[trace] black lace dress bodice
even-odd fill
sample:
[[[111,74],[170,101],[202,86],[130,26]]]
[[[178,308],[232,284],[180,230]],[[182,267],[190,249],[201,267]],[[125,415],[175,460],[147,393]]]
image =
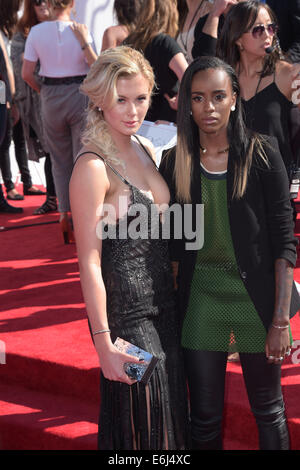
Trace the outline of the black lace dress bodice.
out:
[[[141,319],[149,319],[157,317],[164,308],[174,309],[174,291],[168,251],[168,241],[160,238],[161,229],[160,216],[151,200],[138,189],[130,185],[131,199],[127,214],[115,226],[116,239],[105,238],[102,243],[102,273],[107,292],[111,294],[107,299],[107,312],[111,331],[112,330],[128,326],[134,321]],[[135,233],[140,233],[141,238],[135,239],[129,238],[133,229]],[[120,239],[121,224],[123,224],[126,239]],[[143,209],[141,213],[136,213],[139,206]]]

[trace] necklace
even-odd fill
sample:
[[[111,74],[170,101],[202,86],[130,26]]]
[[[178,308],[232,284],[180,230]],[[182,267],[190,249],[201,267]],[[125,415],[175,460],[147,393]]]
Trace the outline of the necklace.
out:
[[[190,30],[197,15],[204,2],[204,0],[202,0],[200,4],[198,6],[194,14],[187,30],[186,38],[185,43],[183,37],[182,32],[180,32],[180,35],[181,41],[186,55],[187,53],[188,41]]]
[[[229,151],[229,146],[221,150],[217,151],[217,154],[221,154],[226,153]],[[199,144],[200,148],[200,149],[204,155],[207,151],[207,148],[202,147],[201,144]]]

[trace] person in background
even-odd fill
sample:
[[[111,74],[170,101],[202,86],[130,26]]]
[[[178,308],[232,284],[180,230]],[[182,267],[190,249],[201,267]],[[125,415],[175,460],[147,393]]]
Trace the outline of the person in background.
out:
[[[240,83],[243,107],[245,114],[247,127],[262,134],[273,136],[277,138],[281,154],[289,176],[293,160],[293,156],[290,138],[290,115],[293,104],[294,93],[298,91],[294,87],[294,83],[300,71],[300,64],[290,64],[284,60],[277,37],[277,25],[275,15],[267,4],[252,0],[248,0],[239,3],[231,8],[226,17],[217,45],[217,55],[235,69]]]
[[[191,239],[174,240],[171,244],[172,261],[179,263],[177,279],[178,289],[177,300],[182,319],[181,343],[184,349],[185,367],[188,379],[191,405],[192,448],[200,450],[222,450],[222,422],[227,356],[229,351],[238,350],[250,405],[258,427],[260,450],[289,450],[289,438],[281,387],[281,365],[285,357],[290,354],[292,341],[289,318],[299,310],[300,300],[293,279],[293,270],[297,257],[297,240],[293,232],[292,210],[289,198],[289,183],[276,139],[258,134],[246,128],[243,119],[239,81],[233,68],[216,57],[202,57],[194,61],[183,76],[179,93],[177,146],[163,157],[160,170],[170,189],[172,202],[177,202],[182,206],[192,204],[190,221],[197,232],[203,228],[203,243],[201,247],[190,247]],[[200,227],[194,217],[198,204],[204,205],[204,226]]]
[[[179,29],[177,37],[177,41],[184,53],[186,59],[189,64],[193,61],[192,50],[194,42],[198,43],[199,38],[195,36],[195,29],[200,30],[197,27],[198,23],[202,17],[206,16],[210,11],[213,5],[207,0],[178,0],[179,22]]]
[[[217,43],[218,38],[223,26],[226,15],[232,6],[243,0],[215,0],[208,14],[200,18],[195,28],[195,38],[192,50],[192,55],[194,59],[201,56],[215,56]]]
[[[300,0],[287,0],[283,2],[280,0],[267,0],[267,3],[274,12],[277,18],[279,26],[278,35],[280,45],[287,60],[293,63],[300,63]],[[291,111],[290,129],[291,143],[294,159],[295,168],[300,168],[300,111],[297,106],[294,106]]]
[[[170,122],[176,122],[177,97],[178,85],[188,65],[182,50],[179,46],[175,38],[178,30],[178,13],[176,0],[149,0],[144,3],[134,30],[125,40],[125,44],[143,52],[145,56],[150,63],[154,71],[156,83],[156,91],[153,96],[151,105],[146,117],[147,120],[152,121],[164,120]]]
[[[70,183],[70,196],[79,262],[81,283],[94,344],[99,357],[101,369],[101,402],[98,441],[99,450],[166,450],[185,449],[188,441],[188,425],[186,387],[179,341],[179,332],[170,261],[168,253],[168,241],[160,236],[161,228],[160,207],[168,207],[169,193],[167,186],[157,170],[153,145],[147,139],[136,136],[147,112],[154,83],[153,71],[149,63],[139,51],[124,45],[101,52],[80,89],[89,97],[89,104],[86,129],[83,134],[83,147],[76,160]],[[139,382],[126,373],[126,363],[139,363],[138,358],[119,350],[114,343],[117,336],[150,353],[159,359],[147,384]],[[141,231],[137,237],[133,227],[137,216],[136,209],[144,214]]]
[[[279,25],[278,36],[280,43],[280,45],[287,59],[294,63],[300,62],[300,0],[286,0],[283,2],[280,0],[267,0],[266,3],[276,15]]]
[[[28,85],[25,82],[22,78],[22,68],[26,39],[32,27],[41,22],[51,20],[49,8],[46,1],[38,0],[25,0],[23,8],[23,13],[16,27],[16,32],[12,38],[11,49],[11,58],[14,70],[16,89],[15,98],[20,114],[29,155],[31,160],[37,161],[41,158],[46,156],[44,169],[45,173],[47,195],[44,203],[34,211],[35,216],[57,210],[57,201],[51,166],[50,154],[45,151],[46,147],[44,136],[40,105],[40,99],[39,94]],[[35,75],[38,81],[38,66]]]
[[[0,47],[0,145],[1,145],[5,136],[7,125],[7,91],[9,84],[7,73],[5,57],[4,57],[2,49]],[[12,213],[14,214],[23,212],[23,208],[15,207],[9,204],[5,198],[2,188],[2,186],[0,183],[0,213]]]
[[[13,139],[16,159],[21,175],[21,179],[23,183],[23,191],[24,195],[41,195],[45,193],[32,185],[32,180],[28,164],[28,156],[24,137],[22,124],[17,106],[15,102],[15,86],[14,75],[10,57],[10,43],[17,21],[17,15],[21,5],[21,0],[0,0],[0,45],[4,54],[9,81],[9,97],[7,126],[5,136],[0,149],[0,164],[3,178],[7,193],[7,199],[14,200],[23,200],[24,196],[18,193],[12,178],[10,156],[10,147]]]
[[[81,132],[84,126],[86,103],[86,98],[79,92],[79,88],[95,59],[95,55],[92,38],[89,36],[85,42],[81,42],[77,35],[78,29],[80,38],[86,33],[86,27],[75,24],[71,19],[71,12],[74,5],[74,0],[49,0],[48,3],[55,18],[53,21],[45,21],[32,27],[26,41],[22,71],[22,78],[36,91],[40,94],[42,115],[46,145],[50,155],[55,187],[58,199],[60,218],[60,225],[65,244],[74,241],[70,217],[69,190],[69,182],[75,157],[81,145]],[[39,76],[43,77],[42,85],[35,79],[35,72],[38,60],[40,64]]]
[[[114,3],[113,10],[117,21],[117,25],[110,26],[105,30],[103,35],[102,42],[101,52],[109,48],[114,47],[121,45],[126,38],[130,34],[134,31],[135,27],[138,17],[140,8],[143,0],[115,0]]]

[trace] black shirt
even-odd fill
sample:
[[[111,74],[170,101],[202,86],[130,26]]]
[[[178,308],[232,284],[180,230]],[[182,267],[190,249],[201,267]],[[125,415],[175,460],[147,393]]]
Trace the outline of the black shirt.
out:
[[[205,34],[202,30],[208,18],[208,14],[199,19],[196,25],[194,33],[194,44],[192,50],[192,55],[194,59],[201,56],[215,56],[216,54],[217,39],[209,35]],[[225,18],[222,14],[219,19],[218,32],[218,37],[223,26]]]
[[[165,34],[158,34],[145,49],[145,56],[150,63],[154,71],[157,88],[152,98],[152,104],[145,118],[150,121],[165,120],[172,122],[176,122],[176,111],[172,110],[163,95],[166,93],[168,94],[176,93],[178,89],[178,79],[176,75],[169,67],[170,62],[174,56],[182,51],[176,40]]]

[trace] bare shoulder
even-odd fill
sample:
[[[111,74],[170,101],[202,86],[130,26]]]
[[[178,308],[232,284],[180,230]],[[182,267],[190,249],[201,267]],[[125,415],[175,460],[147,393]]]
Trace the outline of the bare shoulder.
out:
[[[78,155],[76,162],[75,162],[72,174],[71,182],[78,180],[79,183],[86,182],[91,182],[96,179],[101,181],[104,186],[109,186],[109,181],[107,171],[105,163],[97,154],[96,150],[91,148],[83,148]]]
[[[103,35],[103,45],[104,49],[118,46],[119,45],[125,40],[128,35],[128,31],[126,27],[121,25],[114,25],[109,27],[105,30],[105,31]]]
[[[279,87],[283,94],[289,99],[291,99],[292,90],[294,89],[293,83],[297,78],[300,79],[300,64],[292,64],[285,61],[279,61],[276,65],[276,80]]]
[[[300,63],[289,63],[285,61],[279,61],[276,67],[276,73],[283,78],[292,80],[298,78],[296,77],[300,77]]]

